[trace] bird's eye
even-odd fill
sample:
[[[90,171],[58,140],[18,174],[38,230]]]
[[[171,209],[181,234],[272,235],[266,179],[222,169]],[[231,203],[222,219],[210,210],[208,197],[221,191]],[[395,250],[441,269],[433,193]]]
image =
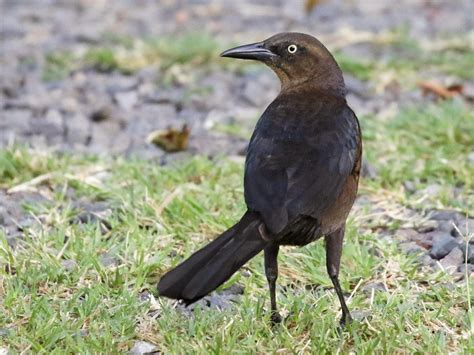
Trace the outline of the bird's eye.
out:
[[[289,48],[287,48],[289,53],[294,54],[297,50],[298,49],[296,45],[292,44],[287,47]]]

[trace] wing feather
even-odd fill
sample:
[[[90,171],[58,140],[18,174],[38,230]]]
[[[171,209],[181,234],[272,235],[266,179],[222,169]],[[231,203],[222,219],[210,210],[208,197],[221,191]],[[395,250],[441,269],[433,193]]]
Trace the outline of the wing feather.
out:
[[[290,102],[292,106],[281,104],[284,98],[278,97],[267,109],[260,119],[250,142],[246,161],[245,182],[245,198],[249,209],[260,212],[267,227],[275,235],[295,219],[302,215],[310,216],[318,220],[324,212],[339,194],[345,181],[354,168],[359,137],[359,128],[357,119],[344,100],[324,100],[315,102],[310,99],[286,98],[285,102]]]

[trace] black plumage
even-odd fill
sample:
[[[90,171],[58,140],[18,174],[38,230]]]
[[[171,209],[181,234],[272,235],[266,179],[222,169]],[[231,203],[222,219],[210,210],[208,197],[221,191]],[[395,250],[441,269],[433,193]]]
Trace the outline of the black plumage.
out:
[[[277,258],[280,245],[304,245],[324,236],[326,241],[327,269],[339,298],[343,312],[342,323],[350,320],[350,314],[345,303],[338,277],[346,219],[356,197],[362,150],[360,130],[357,118],[345,101],[345,87],[341,71],[329,51],[316,39],[308,35],[297,33],[282,33],[261,42],[234,48],[223,53],[222,56],[262,61],[275,71],[280,79],[282,87],[280,94],[269,106],[260,118],[250,141],[246,159],[244,185],[246,202],[248,210],[238,223],[163,277],[158,284],[158,290],[161,295],[191,303],[206,295],[224,282],[248,260],[264,249],[265,255],[265,269],[270,289],[272,316],[272,321],[278,323],[281,319],[276,308],[275,285],[278,274]]]

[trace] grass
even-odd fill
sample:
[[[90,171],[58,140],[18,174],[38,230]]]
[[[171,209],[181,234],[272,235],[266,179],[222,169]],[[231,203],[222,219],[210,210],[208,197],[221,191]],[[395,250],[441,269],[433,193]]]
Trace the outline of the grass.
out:
[[[474,132],[474,117],[471,107],[461,102],[453,101],[448,101],[422,107],[416,106],[406,108],[394,117],[383,122],[374,117],[366,117],[361,120],[365,138],[366,154],[369,160],[373,162],[380,172],[382,185],[394,189],[405,181],[410,180],[418,183],[418,188],[422,188],[429,184],[440,184],[447,187],[462,186],[469,192],[474,186],[474,165],[466,163],[468,159],[468,154],[472,152],[472,132]]]
[[[43,68],[43,81],[63,81],[74,69],[89,68],[102,72],[118,71],[127,74],[132,74],[143,68],[152,66],[161,69],[164,73],[164,84],[171,82],[176,75],[190,75],[198,67],[210,70],[216,66],[238,72],[255,69],[255,65],[234,61],[221,61],[218,55],[224,48],[230,48],[232,44],[219,43],[213,36],[204,32],[192,32],[174,36],[165,36],[157,38],[147,38],[135,39],[110,33],[103,33],[101,44],[89,47],[85,50],[77,53],[63,50],[46,53]],[[437,47],[424,48],[424,42],[411,38],[405,28],[384,35],[389,39],[381,42],[375,39],[373,45],[377,48],[377,52],[391,52],[395,54],[379,60],[346,56],[342,51],[334,54],[344,73],[349,73],[362,80],[378,81],[390,72],[411,87],[416,85],[414,78],[420,79],[418,74],[428,75],[435,73],[453,76],[461,80],[471,79],[472,75],[472,63],[474,59],[474,50],[470,44],[472,40],[469,34],[459,38],[457,42],[452,44],[447,40]]]
[[[414,256],[402,254],[394,244],[367,228],[365,222],[373,210],[360,207],[350,218],[343,257],[341,281],[349,296],[350,307],[355,315],[365,315],[342,333],[338,333],[339,304],[326,274],[323,243],[319,242],[300,248],[284,248],[281,254],[278,302],[287,318],[283,326],[273,330],[269,325],[267,288],[260,254],[246,266],[247,273],[237,273],[226,285],[238,282],[245,286],[245,293],[235,307],[225,311],[197,310],[191,318],[179,313],[168,300],[141,301],[140,295],[147,291],[154,294],[156,281],[168,269],[236,221],[245,209],[242,197],[242,166],[223,158],[211,161],[200,156],[174,166],[162,167],[138,160],[40,154],[20,148],[9,148],[0,152],[0,180],[2,189],[12,188],[40,176],[47,177],[28,187],[51,197],[51,204],[24,206],[40,223],[26,230],[25,237],[15,248],[10,247],[0,230],[0,346],[16,352],[68,353],[125,352],[139,339],[154,343],[164,353],[251,353],[256,352],[355,353],[470,353],[474,349],[473,336],[474,318],[469,298],[473,291],[469,278],[454,284],[451,276],[418,268]],[[401,184],[406,179],[416,180],[419,188],[435,182],[446,188],[459,187],[465,197],[472,191],[472,167],[466,164],[473,121],[470,108],[457,102],[444,102],[425,107],[410,108],[383,122],[377,117],[362,117],[367,157],[379,168],[379,176],[373,181],[363,181],[360,193],[370,199],[421,208],[446,207],[470,212],[471,201],[447,197],[441,201],[426,201],[417,205],[417,197],[402,193]],[[113,213],[107,219],[110,229],[104,232],[97,222],[78,224],[72,222],[78,213],[67,194],[71,188],[78,197],[109,202]],[[382,284],[388,292],[371,291],[367,285]],[[104,254],[115,259],[111,266],[103,262]]]
[[[374,64],[369,61],[365,61],[358,59],[352,58],[342,53],[336,53],[335,58],[344,73],[349,73],[353,75],[362,80],[369,80],[374,70]]]
[[[50,52],[45,57],[45,61],[42,75],[42,79],[47,82],[51,82],[61,80],[65,78],[70,72],[74,66],[75,59],[72,53],[66,51]]]
[[[286,319],[283,326],[273,329],[269,325],[269,298],[260,254],[222,287],[238,282],[245,287],[245,293],[233,308],[223,311],[197,309],[191,318],[180,313],[170,301],[153,297],[143,301],[144,293],[155,295],[155,284],[164,272],[234,223],[244,212],[242,180],[243,167],[223,157],[213,161],[199,156],[173,166],[161,167],[138,159],[102,158],[91,156],[43,153],[17,147],[0,150],[0,190],[17,189],[43,194],[52,201],[47,204],[27,204],[22,207],[38,222],[24,230],[24,238],[14,247],[8,245],[5,233],[0,227],[0,354],[5,347],[16,353],[91,353],[128,351],[138,339],[154,343],[163,353],[434,353],[472,353],[474,349],[474,315],[472,309],[472,277],[454,283],[452,276],[418,267],[415,256],[402,253],[390,239],[380,237],[380,229],[393,230],[409,222],[402,217],[372,221],[379,208],[388,206],[395,215],[398,208],[409,207],[421,212],[433,208],[456,209],[465,214],[472,213],[474,165],[467,162],[473,148],[474,116],[470,105],[454,100],[402,108],[393,115],[360,117],[363,130],[365,156],[379,171],[374,180],[362,180],[360,194],[371,202],[354,210],[349,221],[342,263],[341,282],[357,320],[342,333],[338,331],[339,305],[326,272],[323,242],[314,243],[303,248],[284,248],[280,255],[280,275],[278,283],[278,303]],[[73,69],[88,68],[104,72],[115,71],[131,73],[151,65],[158,67],[170,81],[175,72],[190,71],[198,67],[210,70],[223,65],[229,70],[255,70],[254,66],[217,62],[219,51],[230,46],[220,44],[207,34],[195,33],[181,36],[139,40],[106,33],[102,44],[79,53],[53,52],[46,56],[43,69],[44,81],[64,80]],[[462,79],[471,77],[472,51],[468,48],[426,49],[401,30],[391,42],[380,45],[395,47],[401,55],[378,62],[335,54],[344,71],[361,79],[375,82],[389,70],[401,81],[415,84],[421,73],[450,74]],[[112,210],[105,230],[98,221],[79,224],[74,221],[81,211],[71,202],[71,190],[76,197],[93,201],[106,201]],[[247,128],[235,124],[213,127],[218,131],[249,138]],[[419,193],[435,183],[440,189],[439,195],[428,197]],[[407,193],[402,184],[411,181],[418,192]],[[373,284],[385,287],[387,292],[371,290]]]
[[[119,37],[106,32],[103,36],[103,44],[89,47],[84,51],[76,53],[64,50],[51,52],[46,55],[43,70],[43,81],[56,81],[65,79],[73,69],[86,67],[102,72],[118,71],[127,74],[133,73],[145,67],[155,66],[165,71],[176,66],[193,66],[214,63],[218,58],[220,48],[217,42],[207,33],[196,32],[188,33],[178,36],[165,36],[157,38],[146,38],[134,40],[127,37]]]

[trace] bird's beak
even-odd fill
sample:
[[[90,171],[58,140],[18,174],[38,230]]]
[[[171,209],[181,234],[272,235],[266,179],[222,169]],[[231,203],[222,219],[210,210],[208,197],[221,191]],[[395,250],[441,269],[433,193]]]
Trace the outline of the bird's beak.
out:
[[[265,48],[263,42],[255,43],[244,45],[229,49],[225,51],[220,54],[221,57],[237,58],[241,59],[258,60],[265,60],[277,55]]]

